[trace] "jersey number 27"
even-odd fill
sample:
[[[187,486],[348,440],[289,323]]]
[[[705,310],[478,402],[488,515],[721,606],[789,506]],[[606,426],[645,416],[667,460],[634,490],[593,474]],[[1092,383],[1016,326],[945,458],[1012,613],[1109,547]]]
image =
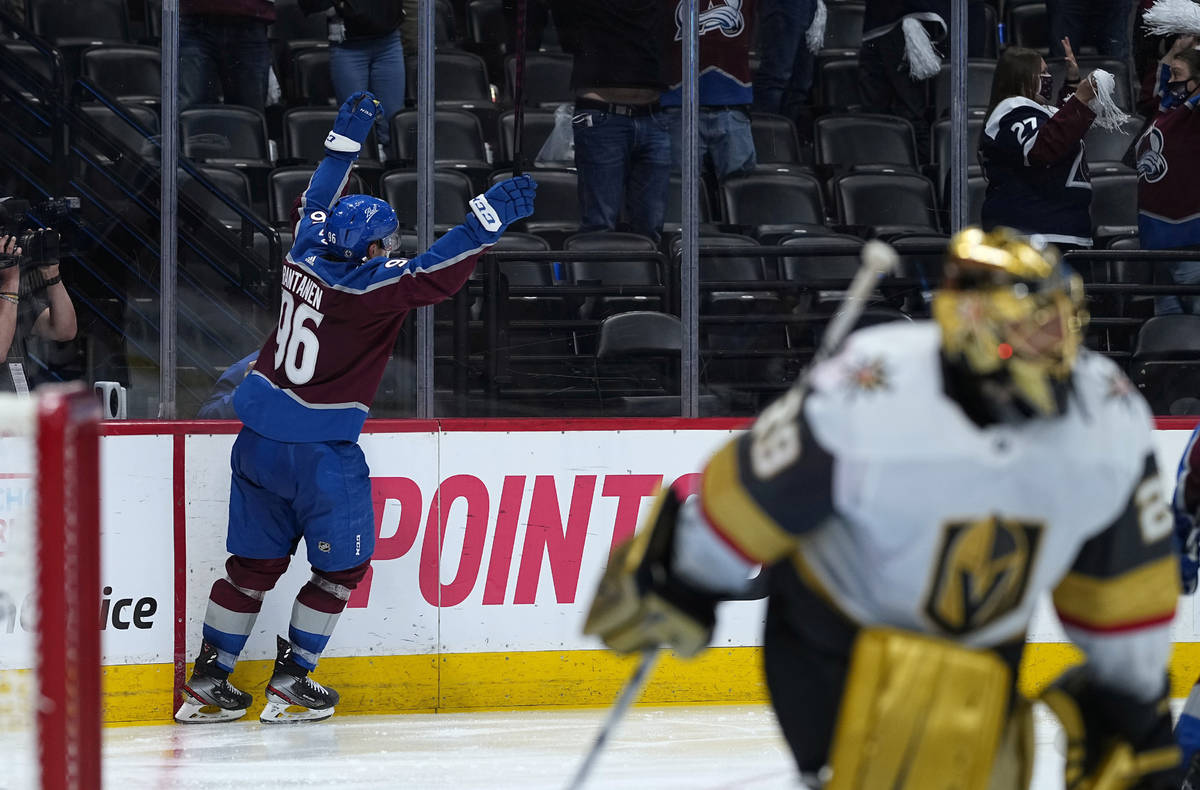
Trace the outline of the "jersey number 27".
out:
[[[319,351],[319,341],[314,329],[320,326],[325,315],[303,302],[297,304],[294,295],[284,289],[281,293],[281,307],[276,336],[276,349],[274,357],[275,371],[283,365],[285,375],[293,385],[302,385],[308,383],[314,375]]]

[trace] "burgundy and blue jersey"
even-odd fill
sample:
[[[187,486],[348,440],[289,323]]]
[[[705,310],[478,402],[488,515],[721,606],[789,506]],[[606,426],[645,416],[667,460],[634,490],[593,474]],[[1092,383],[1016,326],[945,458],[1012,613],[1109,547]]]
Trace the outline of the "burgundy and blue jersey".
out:
[[[1170,78],[1170,68],[1161,63],[1157,93],[1164,97],[1152,122],[1138,141],[1136,150],[1139,185],[1139,235],[1142,249],[1168,249],[1192,246],[1200,243],[1200,161],[1196,154],[1197,143],[1200,139],[1200,113],[1197,109],[1200,96],[1173,106],[1166,101],[1165,87]]]
[[[749,105],[753,99],[750,53],[754,43],[755,0],[715,0],[698,13],[700,67],[698,96],[700,105]],[[660,97],[663,106],[678,106],[682,104],[681,70],[684,0],[668,0],[672,9],[672,21],[665,27],[668,37],[664,60],[668,90]]]
[[[412,259],[373,258],[363,263],[328,260],[324,226],[330,207],[345,186],[355,155],[327,151],[304,193],[294,243],[282,266],[280,312],[276,329],[264,342],[254,370],[234,393],[234,407],[245,425],[256,433],[282,442],[356,441],[374,397],[401,326],[409,310],[443,301],[453,295],[467,282],[478,256],[499,237],[459,225],[443,236],[424,253]]]

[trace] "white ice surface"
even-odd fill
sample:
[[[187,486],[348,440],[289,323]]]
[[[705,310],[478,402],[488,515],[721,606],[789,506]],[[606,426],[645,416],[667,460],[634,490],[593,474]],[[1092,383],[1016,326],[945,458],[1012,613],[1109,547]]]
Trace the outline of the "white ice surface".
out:
[[[256,720],[214,725],[178,725],[114,728],[105,730],[104,777],[107,790],[197,790],[277,788],[302,789],[368,788],[557,790],[565,787],[593,740],[606,711],[598,710],[465,713],[391,716],[344,716],[314,724],[261,726]],[[654,790],[798,790],[793,764],[769,707],[751,706],[633,708],[596,764],[587,789]],[[1039,708],[1034,790],[1060,790],[1062,761],[1052,720]]]

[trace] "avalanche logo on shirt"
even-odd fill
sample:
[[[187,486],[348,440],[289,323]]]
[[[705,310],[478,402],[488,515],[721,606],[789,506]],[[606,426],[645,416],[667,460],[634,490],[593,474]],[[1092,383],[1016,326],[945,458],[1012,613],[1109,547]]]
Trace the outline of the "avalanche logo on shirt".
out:
[[[1163,140],[1162,133],[1156,126],[1152,126],[1150,130],[1142,137],[1138,144],[1139,155],[1137,162],[1137,170],[1139,178],[1144,180],[1148,183],[1155,183],[1164,178],[1169,169],[1168,162],[1162,154]]]
[[[718,30],[727,37],[734,38],[741,34],[745,27],[745,22],[741,12],[742,0],[712,0],[708,9],[699,13],[699,32],[701,36],[711,31]],[[681,41],[685,0],[681,0],[677,5],[675,16],[676,26],[675,41]]]

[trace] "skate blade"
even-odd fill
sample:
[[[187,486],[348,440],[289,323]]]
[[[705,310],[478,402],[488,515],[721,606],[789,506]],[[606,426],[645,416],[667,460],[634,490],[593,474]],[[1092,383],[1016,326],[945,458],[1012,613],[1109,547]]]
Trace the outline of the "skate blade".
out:
[[[315,710],[285,702],[268,701],[263,711],[260,715],[260,722],[268,724],[278,724],[322,721],[331,717],[336,709],[332,707],[325,709]]]
[[[227,710],[219,707],[206,705],[188,696],[173,717],[178,723],[187,724],[204,724],[217,723],[235,720],[245,715],[246,709]]]

